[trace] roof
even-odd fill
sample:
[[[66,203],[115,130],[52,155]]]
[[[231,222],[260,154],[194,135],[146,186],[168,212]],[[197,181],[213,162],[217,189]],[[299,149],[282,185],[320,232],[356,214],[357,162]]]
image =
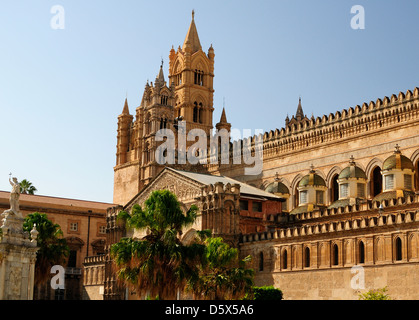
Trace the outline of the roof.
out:
[[[367,177],[365,173],[362,169],[357,166],[349,166],[342,170],[342,171],[339,175],[338,179],[357,178],[367,179]]]
[[[299,184],[299,187],[312,186],[326,186],[326,184],[323,178],[320,176],[314,173],[311,173],[303,177]]]
[[[240,194],[272,199],[280,200],[281,198],[270,193],[247,184],[233,179],[225,176],[220,176],[208,174],[190,172],[188,171],[183,171],[167,167],[165,168],[171,170],[186,177],[196,181],[205,185],[214,184],[218,182],[225,184],[229,183],[232,184],[236,184],[240,185]]]
[[[290,215],[294,215],[302,213],[306,213],[314,211],[325,208],[327,207],[322,205],[323,206],[316,205],[309,208],[309,207],[308,203],[307,205],[302,205],[295,208],[290,212]]]
[[[192,20],[187,34],[184,42],[182,50],[185,51],[186,45],[188,41],[191,47],[192,51],[192,53],[194,53],[202,49],[199,38],[196,26],[194,20],[194,10],[192,13]]]
[[[268,185],[265,189],[265,191],[270,193],[277,194],[277,193],[282,194],[290,194],[289,190],[287,186],[281,182],[276,181]]]
[[[332,203],[328,208],[329,209],[337,208],[341,207],[345,207],[350,205],[350,199],[340,199],[342,200],[338,200]],[[359,205],[361,200],[360,198],[355,198],[355,204]]]
[[[413,164],[411,160],[405,156],[400,154],[401,153],[396,153],[391,156],[384,161],[383,166],[383,170],[400,169],[407,169],[414,170],[414,168]]]
[[[106,213],[107,208],[114,206],[116,205],[108,203],[64,198],[36,195],[21,194],[19,199],[19,203],[21,207],[26,207],[24,206],[41,208],[60,209],[64,209],[78,211],[86,211],[91,210],[96,213]],[[10,202],[9,203],[10,192],[0,191],[0,205],[5,205],[9,206]]]
[[[374,202],[378,201],[380,202],[384,200],[388,200],[395,199],[399,198],[401,196],[398,195],[396,190],[392,191],[389,191],[378,194],[372,201]],[[398,191],[402,191],[403,197],[406,198],[409,196],[414,196],[415,194],[414,192],[406,190],[400,190]]]

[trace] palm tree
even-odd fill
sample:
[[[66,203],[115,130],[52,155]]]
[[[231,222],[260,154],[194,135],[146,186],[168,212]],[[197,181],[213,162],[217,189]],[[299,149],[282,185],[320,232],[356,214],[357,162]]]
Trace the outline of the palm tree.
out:
[[[59,225],[54,223],[48,219],[46,214],[36,212],[26,216],[23,226],[23,230],[29,232],[32,230],[34,225],[36,224],[36,229],[39,233],[37,239],[37,244],[40,249],[37,252],[37,256],[35,266],[35,277],[34,281],[36,286],[44,285],[51,277],[50,270],[53,265],[59,265],[64,263],[69,254],[69,248],[67,245],[66,241],[63,237],[63,233]]]
[[[206,299],[222,300],[241,299],[252,292],[254,271],[251,269],[246,269],[246,263],[251,262],[251,257],[248,256],[240,260],[238,256],[238,249],[232,248],[226,243],[224,243],[222,238],[207,238],[205,241],[206,246],[204,263],[202,264],[199,277],[192,279],[188,282],[188,290],[192,291],[196,297]]]
[[[19,183],[20,187],[20,193],[25,194],[34,195],[34,194],[37,190],[35,186],[33,186],[31,182],[29,180],[25,179]]]
[[[119,279],[135,287],[140,296],[147,295],[161,299],[174,299],[178,290],[183,290],[188,279],[197,279],[199,275],[199,266],[203,261],[205,246],[201,243],[195,242],[186,246],[179,240],[184,228],[191,225],[196,219],[197,207],[193,205],[186,213],[182,212],[180,205],[175,195],[167,190],[157,190],[152,193],[145,203],[144,210],[138,205],[133,206],[131,215],[123,210],[117,218],[125,220],[127,227],[145,231],[146,235],[140,239],[124,238],[119,242],[111,246],[111,255],[114,259]],[[197,234],[203,239],[209,232],[198,232]]]

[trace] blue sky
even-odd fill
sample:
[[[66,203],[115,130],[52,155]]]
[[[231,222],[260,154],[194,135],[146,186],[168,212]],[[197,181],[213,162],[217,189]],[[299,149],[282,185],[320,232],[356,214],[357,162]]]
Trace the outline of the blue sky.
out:
[[[3,152],[0,157],[0,190],[9,191],[8,176],[11,171],[19,180],[27,178],[39,189],[37,194],[107,202],[112,202],[116,143],[116,122],[127,94],[131,113],[139,105],[146,80],[154,81],[163,57],[166,77],[170,47],[182,45],[191,20],[191,10],[195,9],[195,21],[204,51],[212,44],[215,50],[214,123],[218,122],[225,97],[227,117],[233,128],[270,130],[283,127],[286,115],[295,113],[300,95],[306,115],[320,116],[414,88],[419,85],[418,41],[419,27],[417,20],[419,2],[412,0],[392,1],[386,0],[340,1],[276,0],[153,1],[125,0],[118,1],[78,0],[2,0],[0,4],[0,131]],[[354,4],[365,7],[365,30],[351,29],[351,8]],[[50,12],[53,5],[61,5],[65,11],[65,30],[53,30],[49,23],[55,15]]]

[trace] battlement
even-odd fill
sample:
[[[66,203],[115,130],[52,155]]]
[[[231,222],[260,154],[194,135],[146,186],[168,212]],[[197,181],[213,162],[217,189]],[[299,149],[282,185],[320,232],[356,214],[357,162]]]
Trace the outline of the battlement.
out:
[[[384,209],[398,206],[416,204],[419,202],[419,196],[417,195],[400,198],[371,203],[367,205],[367,210],[378,211],[368,216],[350,217],[342,217],[337,221],[328,220],[323,222],[313,223],[296,227],[296,226],[277,230],[270,232],[257,233],[242,236],[242,243],[257,242],[262,241],[282,239],[291,239],[296,240],[300,237],[315,235],[328,234],[334,232],[351,231],[361,229],[394,225],[399,225],[416,222],[419,222],[419,210],[416,205],[413,209],[406,207],[402,210],[400,209],[393,213],[385,213]],[[343,208],[325,209],[319,212],[320,214],[315,218],[314,216],[315,212],[310,213],[298,214],[297,220],[313,219],[325,217],[330,217],[334,215],[357,212],[362,213],[358,205],[348,206]]]
[[[206,185],[201,188],[202,190],[202,196],[206,196],[210,194],[223,194],[221,193],[240,195],[240,185],[238,184],[231,184],[229,183],[225,184],[221,182],[215,182],[217,183],[213,184]]]
[[[382,130],[388,127],[405,122],[416,120],[419,118],[418,106],[419,106],[419,89],[417,86],[413,91],[409,90],[405,93],[401,92],[396,96],[394,93],[391,97],[387,97],[359,105],[320,117],[308,119],[289,125],[284,128],[274,130],[250,137],[236,140],[231,143],[230,158],[234,159],[241,156],[241,151],[244,146],[251,146],[250,152],[262,152],[262,147],[256,143],[263,140],[263,157],[268,158],[273,157],[279,153],[292,152],[335,140],[343,139],[365,134],[376,129]],[[209,169],[215,165],[207,164]]]

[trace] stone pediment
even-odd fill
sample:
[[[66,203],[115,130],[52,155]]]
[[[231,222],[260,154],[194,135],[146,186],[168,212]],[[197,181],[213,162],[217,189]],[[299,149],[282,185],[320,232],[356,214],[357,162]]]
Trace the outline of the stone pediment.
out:
[[[176,195],[179,201],[184,204],[197,201],[194,199],[201,195],[201,187],[205,185],[201,183],[172,170],[166,167],[157,177],[129,202],[123,209],[129,212],[135,204],[139,204],[142,208],[144,203],[149,197],[152,192],[156,190],[168,190]]]

